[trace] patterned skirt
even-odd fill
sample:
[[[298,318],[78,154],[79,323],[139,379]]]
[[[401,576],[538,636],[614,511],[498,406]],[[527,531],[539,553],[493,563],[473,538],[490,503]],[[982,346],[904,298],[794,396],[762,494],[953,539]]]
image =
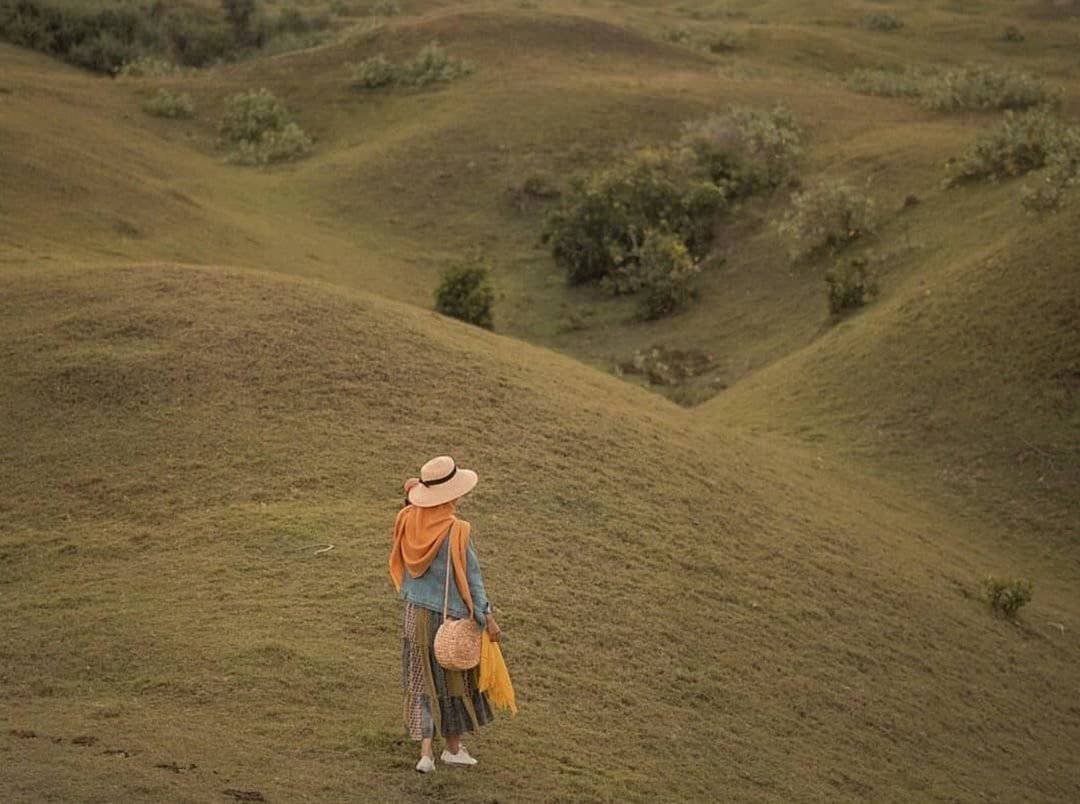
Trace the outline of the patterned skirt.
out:
[[[404,608],[402,660],[402,676],[404,692],[404,725],[411,739],[419,740],[436,736],[454,736],[477,729],[493,720],[493,714],[487,695],[478,690],[478,667],[465,671],[446,670],[436,661],[434,653],[434,637],[442,621],[442,614],[406,601]]]

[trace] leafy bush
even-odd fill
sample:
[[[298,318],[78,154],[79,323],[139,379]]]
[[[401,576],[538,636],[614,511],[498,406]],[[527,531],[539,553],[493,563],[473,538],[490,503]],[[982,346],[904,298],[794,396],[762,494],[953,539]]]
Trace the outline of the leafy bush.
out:
[[[232,29],[235,38],[240,42],[248,42],[251,35],[251,22],[256,10],[255,0],[220,0],[225,19]]]
[[[790,110],[781,104],[768,111],[745,107],[733,107],[726,112],[685,126],[681,144],[692,152],[711,180],[723,190],[726,196],[733,199],[776,188],[791,174],[802,151],[802,132]]]
[[[869,30],[889,32],[897,30],[903,27],[903,22],[898,18],[891,14],[885,13],[868,13],[860,19],[860,26]]]
[[[156,94],[147,99],[142,105],[143,111],[154,116],[177,119],[178,118],[191,118],[194,113],[194,106],[189,93],[173,93],[163,88],[158,90]]]
[[[1042,79],[1025,72],[988,65],[967,65],[927,77],[922,90],[922,102],[927,108],[938,111],[948,111],[1006,109],[1020,110],[1043,104],[1054,106],[1060,105],[1060,96],[1048,89]]]
[[[1003,42],[1017,43],[1025,41],[1025,36],[1017,26],[1009,24],[1003,33],[1001,38]]]
[[[352,75],[351,84],[353,88],[362,89],[372,89],[381,88],[396,83],[399,78],[400,69],[380,54],[352,66]]]
[[[117,70],[117,75],[122,77],[141,78],[147,77],[158,78],[174,74],[179,71],[177,65],[166,59],[153,56],[144,56],[125,63]]]
[[[956,163],[948,183],[952,185],[969,180],[986,178],[997,179],[1020,175],[1045,166],[1053,153],[1065,155],[1075,148],[1077,128],[1064,122],[1047,108],[1040,107],[1018,114],[1008,110],[1000,123],[979,136]]]
[[[928,77],[924,72],[916,68],[908,67],[902,71],[865,68],[857,69],[847,76],[846,83],[848,89],[861,94],[890,97],[917,97],[921,95],[923,85]]]
[[[174,61],[187,67],[201,67],[228,59],[236,54],[238,44],[233,33],[221,17],[210,13],[208,9],[178,6],[168,10],[161,19],[160,25],[164,42],[162,49],[168,52]]]
[[[794,240],[793,256],[812,256],[823,251],[837,251],[860,238],[873,233],[877,227],[876,204],[872,198],[841,180],[827,179],[808,189],[794,194],[791,208],[778,225],[779,231]]]
[[[494,291],[490,278],[490,270],[488,264],[480,259],[453,265],[443,272],[439,285],[435,293],[435,309],[439,312],[487,329],[493,329],[492,310],[494,299]]]
[[[607,276],[620,279],[619,270],[637,260],[648,230],[664,228],[679,237],[694,257],[705,255],[711,240],[713,219],[725,201],[723,192],[690,161],[668,152],[645,150],[614,166],[585,177],[576,177],[558,207],[549,212],[544,223],[543,240],[551,246],[554,259],[567,273],[569,281],[574,284],[597,280]]]
[[[645,320],[652,320],[669,315],[684,307],[694,294],[690,286],[690,281],[700,270],[700,265],[694,262],[681,238],[668,232],[660,230],[648,230],[637,256],[637,270],[643,292],[638,307],[639,316]]]
[[[125,63],[134,61],[160,43],[160,35],[146,14],[135,6],[111,6],[104,8],[66,4],[48,0],[11,0],[0,5],[0,38],[17,45],[41,51],[82,67],[99,72],[114,73]]]
[[[1029,212],[1049,212],[1058,210],[1066,203],[1068,189],[1080,183],[1080,126],[1070,125],[1061,132],[1051,149],[1046,161],[1046,173],[1038,184],[1021,187],[1021,203]]]
[[[434,41],[422,48],[415,59],[405,65],[402,71],[400,80],[405,83],[420,87],[439,82],[448,82],[472,74],[476,67],[470,62],[449,56],[445,50]]]
[[[726,53],[738,49],[740,43],[738,38],[734,33],[727,31],[712,34],[704,42],[708,50],[713,53]]]
[[[437,82],[448,82],[468,75],[476,70],[472,63],[451,57],[436,43],[432,42],[421,49],[416,58],[402,66],[395,65],[380,54],[352,66],[351,85],[357,89],[372,89],[395,85],[408,85],[422,87]]]
[[[856,258],[836,266],[827,271],[824,278],[827,285],[829,309],[832,314],[837,315],[849,310],[865,305],[868,300],[877,293],[877,285],[871,275],[865,258]]]
[[[378,0],[370,7],[369,14],[375,16],[396,16],[401,14],[402,10],[400,4],[395,0]]]
[[[254,0],[223,0],[220,10],[202,4],[157,2],[96,4],[66,0],[0,0],[0,39],[43,52],[97,72],[116,73],[125,65],[136,65],[148,57],[192,67],[200,67],[237,56],[252,48],[260,48],[273,42],[278,36],[295,40],[329,24],[327,15],[307,17],[287,8],[273,20],[258,17]],[[140,74],[137,66],[125,73],[132,76]]]
[[[987,576],[983,582],[983,591],[984,597],[991,609],[1000,612],[1009,618],[1013,618],[1023,606],[1030,602],[1033,596],[1033,585],[1029,580],[1021,579],[1010,579]]]
[[[242,165],[261,165],[294,160],[302,157],[311,151],[313,142],[296,123],[289,122],[281,130],[267,131],[256,141],[244,141],[236,144],[227,157],[229,162]]]
[[[225,113],[220,123],[219,130],[223,142],[233,147],[228,160],[235,163],[250,165],[284,161],[297,158],[309,152],[312,146],[312,141],[291,118],[290,114],[269,90],[263,88],[257,91],[241,92],[229,97],[226,101]]]

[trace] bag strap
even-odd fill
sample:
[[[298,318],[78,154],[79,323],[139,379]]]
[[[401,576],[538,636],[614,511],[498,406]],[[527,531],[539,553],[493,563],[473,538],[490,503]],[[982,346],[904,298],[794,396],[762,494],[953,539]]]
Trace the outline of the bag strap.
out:
[[[450,574],[450,570],[452,562],[452,543],[451,539],[452,535],[453,523],[447,533],[446,542],[447,549],[446,566],[446,575],[444,593],[443,622],[446,622],[448,611],[448,597]]]

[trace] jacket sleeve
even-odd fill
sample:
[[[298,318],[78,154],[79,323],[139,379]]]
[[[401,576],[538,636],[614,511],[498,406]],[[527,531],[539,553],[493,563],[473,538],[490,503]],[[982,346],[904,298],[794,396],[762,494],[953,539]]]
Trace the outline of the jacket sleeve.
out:
[[[486,619],[484,615],[491,612],[491,606],[486,596],[479,560],[471,541],[467,544],[467,563],[466,572],[469,585],[469,589],[473,602],[475,618],[482,627],[486,627]]]

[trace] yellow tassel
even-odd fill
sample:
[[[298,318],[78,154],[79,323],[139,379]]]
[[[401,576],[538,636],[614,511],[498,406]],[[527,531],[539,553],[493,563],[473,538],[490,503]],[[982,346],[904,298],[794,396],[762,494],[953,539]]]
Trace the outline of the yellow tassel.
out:
[[[491,703],[498,707],[509,710],[516,716],[517,710],[514,691],[499,645],[491,640],[486,628],[482,635],[482,643],[478,685],[481,692],[486,692]]]

